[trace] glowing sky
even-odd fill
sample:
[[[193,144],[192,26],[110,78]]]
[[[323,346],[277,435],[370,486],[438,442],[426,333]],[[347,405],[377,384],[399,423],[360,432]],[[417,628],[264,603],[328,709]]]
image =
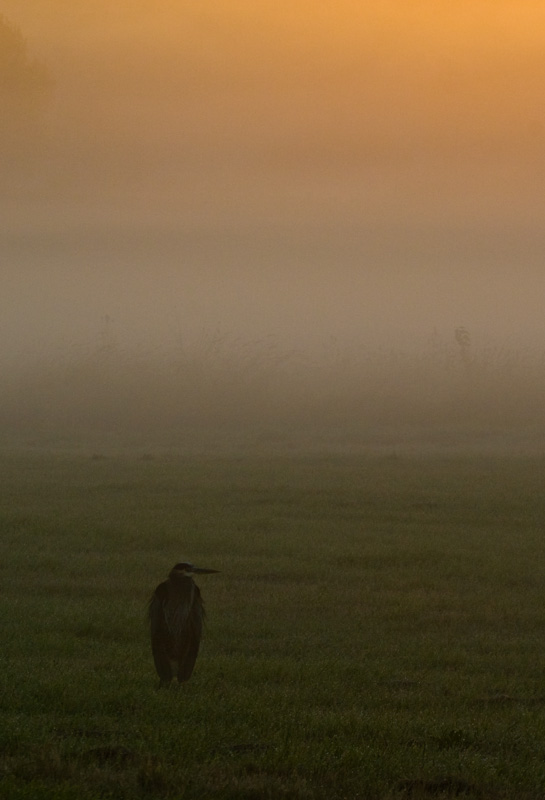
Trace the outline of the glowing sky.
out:
[[[33,294],[31,274],[38,252],[18,242],[9,256],[18,262],[14,288],[36,313],[39,304],[48,319],[89,320],[108,312],[128,331],[143,323],[162,332],[180,315],[192,325],[308,335],[309,331],[379,339],[388,331],[425,336],[433,329],[464,324],[484,336],[516,338],[520,332],[542,343],[545,325],[541,308],[545,290],[545,4],[539,0],[417,0],[252,2],[245,0],[83,2],[2,0],[0,11],[21,27],[31,50],[46,61],[57,82],[49,117],[50,143],[40,185],[24,203],[7,203],[4,219],[9,230],[54,230],[44,263],[49,264],[49,293]]]

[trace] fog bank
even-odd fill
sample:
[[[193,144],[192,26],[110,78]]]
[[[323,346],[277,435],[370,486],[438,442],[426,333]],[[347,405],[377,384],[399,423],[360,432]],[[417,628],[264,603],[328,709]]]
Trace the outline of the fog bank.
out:
[[[476,410],[468,429],[540,425],[541,360],[545,345],[544,141],[545,11],[536,2],[415,3],[309,3],[162,3],[154,9],[139,0],[114,4],[39,0],[31,4],[3,0],[0,10],[24,38],[23,61],[0,60],[2,113],[11,120],[0,163],[0,366],[4,388],[3,425],[59,427],[62,421],[110,430],[132,418],[134,426],[191,427],[192,406],[203,427],[225,424],[254,429],[264,419],[277,427],[313,418],[316,428],[379,429],[382,425],[462,424],[464,408]],[[460,327],[471,332],[471,379],[455,336]],[[35,411],[14,421],[15,410],[31,400]]]

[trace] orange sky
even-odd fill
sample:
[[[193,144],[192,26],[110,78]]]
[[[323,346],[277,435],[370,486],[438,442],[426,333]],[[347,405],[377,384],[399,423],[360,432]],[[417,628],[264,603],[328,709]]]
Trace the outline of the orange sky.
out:
[[[21,25],[35,51],[42,53],[57,77],[56,123],[64,135],[90,136],[98,150],[106,148],[117,162],[120,148],[129,152],[145,150],[153,173],[162,150],[169,162],[184,169],[205,161],[219,171],[239,169],[241,179],[251,170],[301,173],[313,181],[348,180],[348,196],[355,173],[374,188],[376,169],[397,170],[409,180],[422,163],[442,176],[450,169],[454,180],[465,170],[469,181],[477,169],[484,172],[483,199],[497,206],[500,186],[507,180],[520,192],[525,215],[536,199],[536,191],[524,181],[539,171],[545,136],[542,99],[545,77],[545,6],[535,2],[380,2],[365,4],[344,0],[334,4],[322,2],[259,3],[241,2],[160,3],[152,12],[148,2],[105,4],[36,0],[21,10],[21,3],[3,2],[7,13]],[[435,206],[433,176],[429,198]],[[414,179],[416,196],[423,193]]]
[[[150,227],[181,239],[178,248],[159,239],[155,269],[163,269],[167,286],[191,285],[196,318],[227,325],[266,323],[282,327],[269,305],[264,312],[251,298],[262,289],[279,303],[287,283],[292,318],[305,305],[309,327],[324,318],[330,330],[349,316],[353,330],[361,307],[367,316],[387,297],[394,328],[405,315],[413,327],[464,324],[497,333],[498,303],[503,306],[509,332],[524,324],[534,336],[543,330],[538,300],[543,289],[545,154],[545,3],[520,0],[417,0],[252,2],[245,0],[82,2],[63,0],[0,0],[0,11],[20,26],[32,50],[46,61],[57,83],[49,120],[51,141],[42,191],[34,192],[32,212],[21,215],[18,201],[4,215],[12,230],[30,221],[57,229]],[[113,260],[112,294],[139,302],[150,295],[149,280],[137,259],[112,255],[103,242],[102,258]],[[105,311],[109,296],[90,277],[86,295]],[[112,303],[114,317],[131,316],[120,299]],[[232,292],[216,276],[230,273]],[[160,317],[166,301],[162,294],[155,315]],[[125,293],[119,286],[128,280],[135,289]],[[425,296],[431,311],[420,312]],[[60,275],[62,259],[52,258]]]

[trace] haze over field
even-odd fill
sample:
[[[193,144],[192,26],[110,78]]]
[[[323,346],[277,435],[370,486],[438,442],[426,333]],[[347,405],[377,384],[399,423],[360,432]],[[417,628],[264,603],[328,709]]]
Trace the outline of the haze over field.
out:
[[[405,399],[416,383],[423,397],[459,397],[451,375],[453,363],[463,384],[472,360],[472,375],[495,374],[481,398],[483,420],[493,399],[507,394],[518,418],[541,423],[545,279],[545,114],[545,9],[541,2],[505,0],[335,2],[158,2],[81,2],[1,0],[0,11],[26,38],[28,59],[40,59],[52,80],[33,119],[13,111],[13,66],[0,61],[4,74],[0,98],[15,121],[2,167],[0,323],[3,343],[0,362],[10,377],[38,364],[43,378],[30,392],[39,396],[47,378],[52,386],[66,385],[66,371],[100,351],[129,370],[133,395],[144,391],[135,376],[145,359],[145,386],[151,371],[174,365],[198,384],[195,363],[214,365],[214,396],[244,375],[234,402],[246,391],[249,372],[263,394],[327,396],[332,382],[343,387],[352,407],[361,404],[360,386],[388,382],[394,419],[396,398]],[[32,382],[28,374],[18,388],[8,379],[12,405]],[[466,350],[453,335],[462,326],[471,334]],[[392,365],[392,352],[403,353],[403,369]],[[75,392],[69,380],[62,406]],[[169,383],[173,408],[180,393]]]

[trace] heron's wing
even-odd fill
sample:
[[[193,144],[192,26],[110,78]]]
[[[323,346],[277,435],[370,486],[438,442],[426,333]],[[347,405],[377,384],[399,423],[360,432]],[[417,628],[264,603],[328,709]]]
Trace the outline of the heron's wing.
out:
[[[157,587],[150,601],[148,610],[149,616],[152,652],[156,669],[161,681],[169,683],[172,678],[171,659],[173,655],[173,643],[171,634],[169,630],[165,616],[165,608],[168,598],[167,586],[165,582]]]
[[[199,589],[195,584],[193,587],[191,607],[185,623],[185,634],[178,653],[178,667],[177,678],[179,682],[187,681],[191,677],[199,650],[202,633],[203,622],[204,618],[204,608]]]
[[[195,596],[198,589],[192,580],[189,579],[175,582],[170,582],[168,586],[168,599],[164,606],[166,624],[173,638],[175,658],[178,659],[180,652],[183,648],[191,626],[191,618]]]

